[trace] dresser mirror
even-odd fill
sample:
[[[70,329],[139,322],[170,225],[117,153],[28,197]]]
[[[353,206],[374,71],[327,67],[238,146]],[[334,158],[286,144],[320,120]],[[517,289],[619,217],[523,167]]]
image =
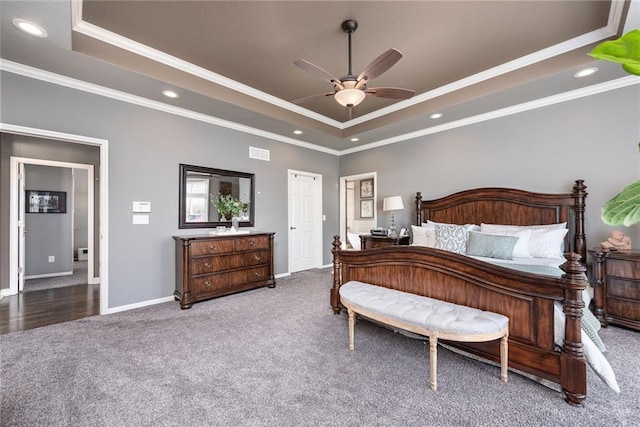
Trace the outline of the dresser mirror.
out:
[[[179,199],[179,229],[198,228],[214,228],[218,226],[230,227],[232,223],[232,216],[236,216],[240,227],[252,227],[254,223],[254,174],[217,169],[192,165],[180,164]],[[214,201],[221,196],[229,199],[238,206],[238,214],[234,215],[229,212],[219,212]]]

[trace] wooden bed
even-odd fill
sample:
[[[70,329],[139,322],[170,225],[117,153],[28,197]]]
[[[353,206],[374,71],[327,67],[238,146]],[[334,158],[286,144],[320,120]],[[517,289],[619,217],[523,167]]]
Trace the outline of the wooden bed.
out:
[[[570,194],[544,194],[504,188],[486,188],[463,191],[435,200],[423,201],[419,192],[416,197],[416,224],[420,225],[428,220],[444,223],[461,224],[494,223],[498,224],[529,225],[567,222],[569,229],[565,242],[565,257],[568,261],[560,267],[564,272],[561,278],[532,274],[498,266],[463,255],[432,248],[415,246],[398,246],[358,251],[341,249],[340,236],[333,237],[333,283],[330,299],[334,313],[339,314],[341,310],[339,291],[340,285],[355,280],[502,314],[510,318],[509,345],[509,367],[560,385],[569,404],[581,405],[586,397],[586,360],[584,356],[580,321],[584,305],[582,295],[588,284],[583,263],[586,253],[584,222],[586,187],[582,180],[577,180]],[[495,341],[484,343],[447,343],[465,351],[495,362],[500,360],[499,343]],[[561,302],[566,316],[564,342],[560,350],[554,343],[554,302]]]

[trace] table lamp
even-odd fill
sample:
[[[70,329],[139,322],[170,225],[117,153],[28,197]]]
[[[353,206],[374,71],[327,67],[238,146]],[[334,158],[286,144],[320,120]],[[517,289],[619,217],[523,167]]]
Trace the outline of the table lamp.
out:
[[[391,211],[391,226],[390,230],[392,235],[396,235],[394,220],[394,210],[400,210],[404,209],[403,202],[401,196],[391,196],[383,199],[383,211]]]

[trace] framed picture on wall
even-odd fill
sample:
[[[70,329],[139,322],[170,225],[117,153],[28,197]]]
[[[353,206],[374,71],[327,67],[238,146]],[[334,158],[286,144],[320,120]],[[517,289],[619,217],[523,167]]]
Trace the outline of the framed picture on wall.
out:
[[[363,218],[373,218],[373,208],[374,208],[373,204],[374,200],[361,200],[360,203],[360,217]]]
[[[373,185],[374,181],[373,178],[369,178],[371,179],[365,179],[360,181],[360,198],[370,198],[374,196]]]
[[[67,213],[66,193],[67,192],[56,191],[25,190],[25,213]]]

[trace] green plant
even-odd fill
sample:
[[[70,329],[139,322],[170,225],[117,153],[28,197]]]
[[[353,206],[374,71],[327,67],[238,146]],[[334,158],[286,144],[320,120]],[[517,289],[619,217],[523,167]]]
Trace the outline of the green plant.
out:
[[[244,207],[244,203],[239,200],[234,198],[230,195],[223,195],[219,193],[216,196],[210,195],[210,199],[213,206],[214,205],[218,211],[221,217],[226,217],[230,215],[236,217],[237,217],[239,213]]]
[[[630,74],[636,75],[640,75],[640,29],[636,29],[627,33],[618,39],[611,41],[606,41],[596,46],[589,54],[593,58],[611,61],[621,63],[624,70]],[[626,187],[603,206],[601,214],[602,221],[607,225],[616,226],[622,225],[626,226],[630,226],[640,222],[640,181],[636,181]]]

